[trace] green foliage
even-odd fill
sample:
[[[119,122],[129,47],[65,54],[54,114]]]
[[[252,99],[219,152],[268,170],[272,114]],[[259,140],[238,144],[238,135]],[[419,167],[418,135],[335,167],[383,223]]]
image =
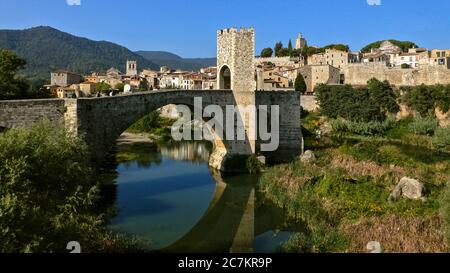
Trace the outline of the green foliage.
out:
[[[370,93],[371,101],[373,103],[382,111],[380,112],[389,113],[397,113],[400,109],[400,108],[396,101],[397,97],[392,88],[387,80],[382,82],[372,77],[367,83],[367,87]]]
[[[170,129],[169,127],[173,124],[174,120],[167,118],[161,117],[159,111],[153,111],[143,117],[133,124],[127,131],[134,132],[147,132],[156,134],[160,136],[170,135]]]
[[[307,88],[306,83],[302,75],[302,74],[299,73],[296,78],[294,85],[295,91],[301,92],[303,95],[307,90]]]
[[[114,89],[118,90],[119,92],[123,92],[124,90],[124,85],[125,87],[124,83],[117,83],[114,87]]]
[[[279,42],[278,42],[275,44],[274,51],[276,57],[280,57],[280,52],[283,48],[283,45],[281,41]]]
[[[258,159],[256,155],[252,155],[248,157],[246,161],[246,167],[250,174],[256,173],[260,173],[262,170],[264,166],[263,165]]]
[[[126,60],[136,60],[141,67],[147,67],[153,69],[158,69],[157,65],[124,47],[110,42],[102,41],[94,41],[74,36],[49,27],[37,27],[24,30],[0,30],[0,48],[6,48],[12,50],[22,57],[29,61],[24,71],[20,71],[28,78],[33,79],[48,79],[52,70],[63,68],[81,74],[87,74],[93,71],[105,71],[111,67],[124,68]]]
[[[283,246],[283,251],[290,252],[334,252],[342,250],[346,247],[347,242],[347,238],[339,232],[338,228],[340,216],[324,207],[323,201],[314,189],[315,182],[321,179],[322,175],[317,169],[297,161],[291,164],[273,167],[263,174],[261,178],[260,187],[267,197],[280,207],[285,208],[289,216],[304,223],[305,227],[305,232],[296,234],[287,242]]]
[[[440,127],[436,129],[433,138],[433,143],[439,151],[450,153],[450,126],[446,126],[448,127]]]
[[[315,87],[315,89],[322,113],[330,118],[336,118],[340,117],[348,120],[357,122],[384,121],[388,113],[394,113],[398,111],[399,107],[396,102],[394,92],[387,81],[381,82],[375,79],[369,80],[367,88],[354,88],[350,85],[332,86],[322,84]]]
[[[348,52],[350,51],[350,49],[348,45],[340,44],[332,44],[328,45],[322,48],[325,50],[328,49],[332,49]]]
[[[424,118],[420,117],[415,117],[411,123],[409,124],[408,128],[411,133],[423,135],[428,135],[430,136],[434,134],[434,132],[438,126],[438,124],[437,120],[433,117],[428,116]]]
[[[261,57],[272,57],[273,53],[273,52],[272,48],[264,48],[261,52]]]
[[[127,242],[126,236],[115,235],[107,231],[103,217],[95,212],[97,207],[99,189],[90,166],[86,143],[65,130],[63,125],[52,124],[48,121],[43,121],[27,129],[12,129],[0,135],[0,193],[0,252],[66,252],[65,247],[69,241],[79,241],[83,252],[123,250],[124,244],[133,249]]]
[[[335,132],[346,133],[350,133],[367,136],[377,136],[384,135],[386,132],[394,127],[396,122],[394,118],[388,117],[387,119],[381,122],[377,121],[361,122],[356,122],[350,121],[343,119],[334,119],[330,120],[330,124]]]
[[[440,211],[440,215],[444,223],[445,237],[446,242],[450,245],[450,184],[448,184],[444,192],[442,193],[440,202],[441,206]]]
[[[401,68],[404,69],[408,69],[412,67],[408,64],[403,63],[402,65],[401,63]]]
[[[25,66],[26,62],[24,59],[20,58],[12,52],[4,49],[0,49],[0,99],[17,99],[26,98],[29,90],[29,84],[22,78],[16,75],[17,71]]]
[[[404,87],[403,89],[404,93],[402,99],[407,105],[407,106],[416,111],[423,117],[430,115],[435,115],[434,111],[435,107],[439,107],[443,112],[447,112],[450,108],[450,85],[439,85],[427,86],[423,84],[422,85],[408,88]]]
[[[418,46],[416,43],[408,41],[389,40],[391,43],[399,47],[403,52],[407,52],[409,48],[418,47]],[[371,49],[375,49],[379,48],[384,41],[385,40],[381,41],[378,41],[367,45],[361,49],[361,53],[367,53],[371,51]]]
[[[100,82],[96,84],[96,88],[97,92],[99,92],[103,93],[107,92],[111,89],[111,85],[110,85],[105,82]]]

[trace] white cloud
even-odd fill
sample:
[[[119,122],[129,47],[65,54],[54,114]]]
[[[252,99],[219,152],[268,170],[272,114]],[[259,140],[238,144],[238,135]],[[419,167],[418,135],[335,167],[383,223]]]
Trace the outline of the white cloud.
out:
[[[381,4],[381,0],[366,0],[368,5],[373,6],[380,6]]]
[[[66,0],[67,4],[71,6],[80,6],[81,4],[81,0]]]

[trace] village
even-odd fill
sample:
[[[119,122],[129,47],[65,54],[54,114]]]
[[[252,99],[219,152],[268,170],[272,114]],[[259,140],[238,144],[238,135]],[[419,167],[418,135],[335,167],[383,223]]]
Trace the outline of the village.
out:
[[[387,80],[394,86],[411,86],[423,84],[429,85],[450,83],[450,49],[443,49],[409,48],[406,52],[389,41],[384,41],[379,47],[366,53],[347,51],[334,48],[327,48],[323,52],[307,56],[261,57],[257,56],[254,63],[255,69],[256,90],[272,91],[293,89],[296,76],[302,74],[306,84],[306,95],[312,95],[317,84],[337,85],[341,84],[364,85],[370,78],[374,77],[380,80]],[[138,70],[138,62],[130,60],[126,60],[125,74],[116,68],[111,68],[104,73],[96,72],[84,76],[67,70],[56,70],[51,73],[51,83],[45,86],[55,97],[64,98],[99,96],[105,96],[142,91],[165,89],[199,90],[218,89],[217,82],[217,67],[204,67],[198,71],[187,71],[175,70],[166,66],[162,66],[159,71],[147,69]],[[295,50],[301,52],[307,45],[307,41],[300,32],[295,43]]]

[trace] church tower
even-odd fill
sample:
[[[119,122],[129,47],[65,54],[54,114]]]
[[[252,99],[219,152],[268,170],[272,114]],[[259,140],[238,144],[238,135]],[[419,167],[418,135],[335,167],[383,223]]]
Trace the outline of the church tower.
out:
[[[135,61],[131,61],[127,60],[126,69],[126,75],[129,76],[136,76],[138,74],[137,71],[137,62]]]

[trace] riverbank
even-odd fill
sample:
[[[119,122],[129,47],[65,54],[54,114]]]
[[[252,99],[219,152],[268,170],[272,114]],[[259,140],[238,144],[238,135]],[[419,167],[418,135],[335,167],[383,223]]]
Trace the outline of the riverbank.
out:
[[[413,121],[408,120],[397,123],[382,136],[360,136],[352,134],[344,134],[326,130],[325,119],[318,114],[314,113],[303,119],[306,148],[313,151],[317,159],[305,162],[299,159],[291,163],[268,168],[262,177],[260,187],[267,197],[288,210],[291,217],[306,221],[309,233],[295,235],[285,246],[285,251],[294,252],[368,252],[367,245],[370,241],[380,242],[383,252],[449,252],[450,248],[445,239],[445,231],[448,225],[445,217],[447,210],[441,200],[445,197],[447,185],[450,180],[450,156],[448,152],[437,150],[432,143],[432,137],[408,132],[405,128]],[[404,197],[397,200],[391,200],[390,195],[402,177],[409,177],[424,183],[423,200],[411,200]]]

